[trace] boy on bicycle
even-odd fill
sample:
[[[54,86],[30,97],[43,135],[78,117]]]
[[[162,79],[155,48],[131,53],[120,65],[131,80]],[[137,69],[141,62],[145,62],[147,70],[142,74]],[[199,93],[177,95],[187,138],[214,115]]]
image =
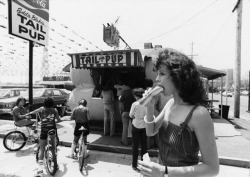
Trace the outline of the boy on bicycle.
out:
[[[30,114],[41,113],[41,131],[39,143],[40,149],[39,153],[38,168],[37,174],[34,176],[42,176],[43,174],[43,167],[44,167],[43,163],[45,147],[47,142],[48,134],[49,131],[53,129],[57,131],[55,119],[59,122],[61,121],[59,117],[59,116],[58,112],[56,108],[54,108],[54,102],[53,98],[49,97],[46,97],[43,104],[44,106],[37,109],[29,113],[28,115]],[[53,149],[54,148],[56,148],[55,139],[54,137],[52,140]]]
[[[85,106],[87,106],[87,101],[84,99],[83,99],[78,102],[79,106],[74,108],[73,110],[70,118],[71,120],[75,120],[76,126],[75,124],[74,135],[74,139],[71,146],[71,158],[74,158],[74,152],[81,135],[83,132],[83,139],[84,143],[87,143],[87,136],[89,133],[89,124],[90,116],[89,109]],[[83,126],[86,131],[78,130]],[[83,158],[85,158],[89,155],[86,153],[86,156]],[[88,149],[84,149],[84,151],[87,152],[87,150]],[[85,148],[87,148],[86,145]]]

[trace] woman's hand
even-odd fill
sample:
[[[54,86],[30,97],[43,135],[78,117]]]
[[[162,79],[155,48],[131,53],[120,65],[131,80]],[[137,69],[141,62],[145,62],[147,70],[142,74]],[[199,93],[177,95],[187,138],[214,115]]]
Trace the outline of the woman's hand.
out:
[[[151,106],[152,108],[155,104],[155,100],[154,97],[152,97],[150,102],[147,104],[145,106],[150,109]],[[144,97],[148,96],[152,89],[153,88],[149,88],[146,90],[145,91],[143,94],[143,98]]]
[[[151,161],[152,162],[146,162],[138,160],[138,167],[140,170],[141,174],[143,174],[143,177],[164,177],[165,171],[165,167],[156,163]]]

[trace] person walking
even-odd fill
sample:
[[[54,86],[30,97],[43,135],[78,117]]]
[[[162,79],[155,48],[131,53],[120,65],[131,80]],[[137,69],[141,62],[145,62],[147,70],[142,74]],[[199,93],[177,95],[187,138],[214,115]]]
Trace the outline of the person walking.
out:
[[[110,82],[106,82],[101,93],[101,98],[103,99],[104,107],[104,135],[116,136],[115,135],[115,99],[111,84]]]
[[[160,52],[157,59],[154,64],[157,72],[156,82],[163,87],[163,93],[166,97],[171,95],[174,97],[168,101],[164,108],[158,116],[154,119],[154,101],[153,97],[159,93],[157,92],[145,91],[145,97],[152,101],[146,103],[147,113],[144,120],[146,123],[146,131],[148,136],[151,136],[159,132],[159,145],[160,163],[142,161],[138,160],[138,167],[143,175],[149,177],[162,176],[191,176],[189,177],[200,176],[216,176],[219,172],[219,165],[218,154],[215,139],[213,122],[209,113],[206,108],[202,106],[205,92],[199,71],[193,60],[192,60],[184,54],[173,49],[167,48]],[[199,151],[202,158],[202,162],[199,162]]]
[[[132,104],[129,115],[132,119],[132,148],[133,152],[132,162],[132,167],[135,171],[139,171],[137,167],[138,154],[139,144],[141,145],[141,161],[142,159],[144,154],[147,153],[147,140],[146,129],[146,125],[144,121],[144,117],[146,114],[146,107],[142,105],[141,106],[137,100],[138,100],[142,97],[145,90],[142,88],[136,88],[132,90],[132,93],[136,101]]]

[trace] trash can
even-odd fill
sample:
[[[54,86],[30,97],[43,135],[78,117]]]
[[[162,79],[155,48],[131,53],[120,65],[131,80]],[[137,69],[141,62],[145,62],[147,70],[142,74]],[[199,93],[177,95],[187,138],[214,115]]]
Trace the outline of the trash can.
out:
[[[230,106],[226,105],[222,105],[222,117],[226,119],[228,119],[228,114]],[[221,115],[221,105],[219,105],[220,110],[219,111],[219,115]]]

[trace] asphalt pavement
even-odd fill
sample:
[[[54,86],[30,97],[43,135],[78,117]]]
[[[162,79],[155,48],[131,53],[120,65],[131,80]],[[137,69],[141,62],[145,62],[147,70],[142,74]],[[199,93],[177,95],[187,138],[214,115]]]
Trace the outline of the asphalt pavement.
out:
[[[68,155],[70,151],[70,147],[58,146],[58,159],[59,169],[53,177],[84,177],[82,176],[95,177],[99,176],[108,177],[142,177],[141,174],[135,171],[131,168],[132,156],[127,154],[123,154],[106,152],[101,151],[89,150],[89,156],[86,160],[85,169],[81,172],[79,171],[78,166],[77,160],[69,158]],[[1,143],[0,146],[0,168],[0,177],[32,177],[37,170],[37,165],[35,161],[35,155],[33,154],[33,150],[35,145],[26,145],[22,150],[15,152],[10,152],[5,149]],[[233,166],[220,165],[220,171],[218,177],[250,177],[250,169],[248,168],[235,167]],[[46,171],[44,168],[44,177],[51,177]],[[158,158],[152,158],[151,156],[151,160],[156,162]]]

